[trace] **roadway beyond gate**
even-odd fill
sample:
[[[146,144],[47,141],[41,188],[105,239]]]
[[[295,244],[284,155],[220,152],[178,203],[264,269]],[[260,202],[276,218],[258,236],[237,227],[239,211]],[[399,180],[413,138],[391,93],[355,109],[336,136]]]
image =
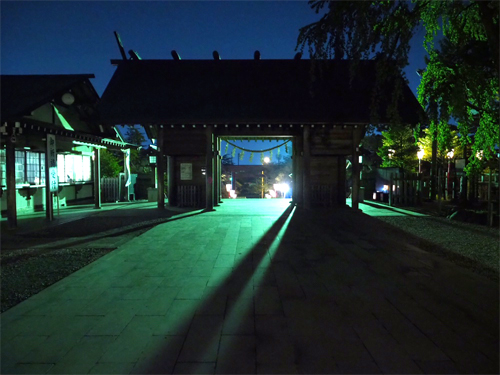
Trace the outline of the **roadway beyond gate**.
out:
[[[499,373],[498,323],[498,284],[415,247],[412,238],[391,231],[371,217],[349,209],[307,211],[293,206],[286,200],[226,200],[216,211],[191,215],[158,225],[96,261],[2,314],[2,373]]]

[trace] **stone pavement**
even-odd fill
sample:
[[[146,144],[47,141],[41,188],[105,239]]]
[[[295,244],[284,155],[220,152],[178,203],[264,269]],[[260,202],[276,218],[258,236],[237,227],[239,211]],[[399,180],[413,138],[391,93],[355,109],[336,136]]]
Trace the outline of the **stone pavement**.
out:
[[[497,284],[415,247],[411,237],[392,232],[371,216],[348,209],[310,212],[293,207],[285,200],[228,200],[213,212],[191,215],[161,224],[123,244],[117,249],[9,310],[1,315],[2,373],[102,373],[398,373],[499,373],[499,289]],[[368,212],[377,208],[360,206]]]

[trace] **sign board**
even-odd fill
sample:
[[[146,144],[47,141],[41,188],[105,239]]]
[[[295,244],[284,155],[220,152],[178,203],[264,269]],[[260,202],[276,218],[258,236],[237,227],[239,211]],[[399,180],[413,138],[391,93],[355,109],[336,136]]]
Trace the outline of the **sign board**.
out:
[[[56,142],[55,135],[51,134],[47,134],[47,152],[48,158],[49,178],[49,182],[50,192],[58,192],[58,180],[57,161]]]
[[[180,179],[183,180],[192,180],[192,163],[180,163]]]

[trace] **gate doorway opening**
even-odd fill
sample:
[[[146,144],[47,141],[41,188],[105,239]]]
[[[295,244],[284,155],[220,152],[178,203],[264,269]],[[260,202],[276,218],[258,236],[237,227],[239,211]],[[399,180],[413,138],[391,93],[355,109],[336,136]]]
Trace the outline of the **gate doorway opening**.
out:
[[[293,137],[256,137],[252,138],[242,137],[221,137],[221,193],[222,199],[291,199],[293,194],[294,181],[292,156],[293,152]]]

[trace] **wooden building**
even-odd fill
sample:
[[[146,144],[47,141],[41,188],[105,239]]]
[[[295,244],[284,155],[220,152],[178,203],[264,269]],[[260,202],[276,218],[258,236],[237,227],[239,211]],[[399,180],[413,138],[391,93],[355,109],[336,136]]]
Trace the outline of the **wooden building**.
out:
[[[99,148],[123,148],[127,146],[118,136],[113,126],[105,126],[98,124],[96,107],[99,97],[90,81],[92,74],[80,74],[76,75],[0,75],[1,90],[0,159],[1,206],[7,214],[10,227],[16,227],[18,213],[42,209],[46,211],[47,218],[52,219],[54,207],[83,199],[94,199],[96,207],[100,207],[99,162]]]
[[[150,137],[158,140],[158,181],[162,183],[164,170],[168,173],[168,195],[170,205],[177,205],[187,193],[195,197],[200,205],[210,210],[220,202],[221,140],[282,138],[293,140],[294,202],[305,207],[332,207],[346,205],[345,168],[347,155],[354,155],[353,209],[358,207],[359,169],[358,160],[359,144],[370,121],[375,77],[375,61],[360,61],[357,75],[350,76],[350,61],[276,60],[260,60],[259,55],[253,60],[221,60],[215,52],[215,60],[141,60],[137,58],[129,60],[111,60],[117,68],[99,103],[100,121],[107,126],[140,124],[144,126]],[[407,123],[416,123],[421,108],[408,87],[403,83],[403,97],[399,107],[401,119]],[[378,113],[381,122],[387,122],[386,108],[393,89],[390,84],[380,89]],[[159,186],[158,205],[163,208],[163,187]]]

